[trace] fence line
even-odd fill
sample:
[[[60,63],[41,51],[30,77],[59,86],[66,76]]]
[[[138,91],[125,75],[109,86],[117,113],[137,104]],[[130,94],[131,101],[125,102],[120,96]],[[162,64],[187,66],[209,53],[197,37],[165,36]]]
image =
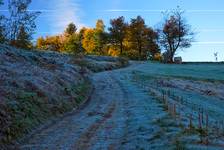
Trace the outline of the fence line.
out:
[[[209,144],[209,141],[219,138],[224,136],[224,121],[212,121],[209,116],[208,112],[204,110],[204,108],[199,106],[198,104],[195,104],[191,102],[187,99],[182,96],[175,95],[175,93],[168,90],[161,89],[157,83],[156,86],[147,87],[144,81],[143,80],[140,84],[140,86],[145,90],[149,90],[150,94],[161,103],[162,103],[164,107],[172,117],[180,123],[180,124],[183,123],[184,118],[187,118],[188,122],[187,126],[185,127],[189,129],[190,130],[195,129],[199,132],[201,142],[205,144]],[[187,113],[186,109],[193,110],[193,112],[189,113]],[[138,80],[136,77],[133,81],[138,82]]]

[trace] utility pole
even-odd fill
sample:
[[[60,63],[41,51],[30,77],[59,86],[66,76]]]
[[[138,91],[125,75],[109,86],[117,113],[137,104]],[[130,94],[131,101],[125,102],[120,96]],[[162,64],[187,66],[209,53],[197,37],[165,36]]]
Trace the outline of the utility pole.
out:
[[[215,52],[214,55],[216,63],[217,61],[218,63],[218,52]]]

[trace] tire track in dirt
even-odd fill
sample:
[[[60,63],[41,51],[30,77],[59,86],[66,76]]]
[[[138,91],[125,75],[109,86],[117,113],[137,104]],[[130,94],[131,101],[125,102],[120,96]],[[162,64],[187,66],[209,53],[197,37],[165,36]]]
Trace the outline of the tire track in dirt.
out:
[[[75,113],[64,118],[61,118],[61,121],[43,130],[36,134],[30,139],[20,146],[21,149],[50,149],[88,149],[89,144],[93,140],[91,140],[98,131],[104,124],[106,121],[112,117],[117,105],[116,96],[117,98],[116,91],[114,94],[114,89],[119,90],[119,88],[115,82],[110,78],[109,73],[101,73],[94,75],[93,80],[94,87],[94,91],[92,94],[91,99],[85,106],[87,107],[83,107],[79,111],[79,113]],[[112,97],[107,93],[111,93],[113,95]]]
[[[74,147],[79,150],[84,149],[105,149],[103,148],[111,149],[115,149],[113,148],[120,144],[120,136],[119,136],[115,133],[119,125],[117,124],[119,124],[116,119],[122,117],[121,110],[124,106],[124,101],[126,100],[127,102],[128,98],[128,93],[121,87],[121,83],[113,77],[113,72],[108,72],[104,75],[108,77],[106,83],[109,88],[111,91],[110,96],[109,93],[106,97],[108,100],[109,104],[106,109],[106,113],[103,114],[101,119],[97,121],[92,125],[83,133],[75,144]],[[108,89],[103,88],[104,92]],[[106,98],[104,97],[100,97],[104,99]],[[125,127],[121,129],[125,129]],[[123,130],[122,133],[123,135]],[[107,135],[112,135],[110,136]],[[99,147],[96,146],[101,146]]]
[[[77,150],[96,149],[121,149],[132,148],[139,144],[139,138],[148,136],[148,122],[143,120],[150,120],[151,118],[144,109],[152,104],[150,101],[144,101],[149,98],[146,96],[134,86],[130,82],[126,75],[130,76],[129,72],[135,68],[133,66],[129,68],[128,72],[124,69],[100,73],[96,74],[92,77],[94,86],[94,92],[91,99],[85,107],[77,113],[61,120],[61,121],[35,135],[23,145],[22,149],[36,150],[43,149],[53,150],[58,149],[73,149]],[[137,129],[141,126],[145,128],[141,132]],[[142,144],[146,144],[145,140],[140,143]]]
[[[127,129],[128,124],[127,120],[128,116],[127,115],[125,106],[128,104],[129,99],[128,92],[125,88],[125,87],[116,76],[117,76],[117,73],[114,74],[114,72],[109,72],[108,75],[110,77],[113,84],[116,85],[116,90],[120,92],[115,92],[116,94],[116,103],[117,105],[116,110],[111,118],[104,123],[104,125],[102,125],[101,131],[96,134],[92,141],[92,149],[110,149],[108,150],[118,149],[118,147],[123,139],[124,134],[128,128]],[[120,121],[120,118],[125,118],[124,121]],[[119,133],[119,134],[116,133],[120,132]],[[104,139],[104,143],[103,141]]]
[[[119,80],[120,79],[118,79],[111,75],[111,77],[119,86],[123,94],[123,97],[122,106],[124,109],[124,115],[126,119],[125,120],[125,125],[122,138],[119,141],[119,143],[115,143],[110,145],[111,149],[112,147],[116,147],[116,145],[120,145],[126,141],[128,133],[128,128],[129,124],[128,121],[131,114],[130,113],[126,107],[128,106],[129,102],[129,94],[127,90],[126,90],[124,86]]]
[[[111,118],[113,113],[116,108],[116,104],[114,103],[113,103],[109,105],[108,110],[105,114],[104,113],[101,119],[97,121],[88,128],[86,132],[83,133],[73,147],[74,149],[81,150],[88,149],[90,145],[89,144],[89,143],[96,133],[99,128],[100,130],[100,128],[107,120]]]

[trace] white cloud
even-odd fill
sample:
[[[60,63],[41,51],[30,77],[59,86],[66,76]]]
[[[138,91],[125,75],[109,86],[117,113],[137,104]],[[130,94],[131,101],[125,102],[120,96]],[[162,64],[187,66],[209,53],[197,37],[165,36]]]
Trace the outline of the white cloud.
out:
[[[40,33],[45,34],[51,34],[49,35],[55,34],[62,33],[65,29],[69,23],[74,22],[78,29],[79,29],[86,25],[82,24],[81,17],[83,12],[80,7],[79,2],[79,0],[39,0],[42,2],[39,2],[36,4],[43,5],[42,8],[44,9],[35,9],[35,6],[31,7],[32,8],[27,11],[33,12],[36,11],[40,11],[41,13],[42,14],[38,17],[42,24],[46,24],[48,31],[43,31]],[[0,9],[0,12],[8,12],[8,10],[6,9]]]
[[[80,15],[81,17],[81,12],[82,12],[78,3],[73,0],[57,0],[53,3],[55,4],[52,4],[54,11],[53,10],[51,14],[50,12],[50,16],[48,20],[51,28],[50,31],[50,32],[55,33],[60,33],[64,31],[66,27],[69,23],[74,22],[76,25],[78,29],[79,29],[85,25],[81,22],[81,20]]]

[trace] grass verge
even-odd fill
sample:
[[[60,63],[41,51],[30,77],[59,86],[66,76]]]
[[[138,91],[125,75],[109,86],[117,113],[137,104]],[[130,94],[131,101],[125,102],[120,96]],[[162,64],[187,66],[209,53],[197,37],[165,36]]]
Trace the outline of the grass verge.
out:
[[[4,106],[0,106],[1,107],[0,112],[0,149],[4,149],[3,145],[7,146],[8,145],[13,145],[15,140],[21,138],[25,135],[29,133],[40,125],[45,123],[47,121],[52,118],[57,117],[71,111],[76,108],[86,100],[89,96],[92,87],[89,81],[87,80],[77,86],[66,87],[65,90],[70,97],[68,100],[49,100],[43,97],[38,97],[38,94],[34,92],[30,92],[22,91],[18,94],[18,98],[15,100],[8,100]]]

